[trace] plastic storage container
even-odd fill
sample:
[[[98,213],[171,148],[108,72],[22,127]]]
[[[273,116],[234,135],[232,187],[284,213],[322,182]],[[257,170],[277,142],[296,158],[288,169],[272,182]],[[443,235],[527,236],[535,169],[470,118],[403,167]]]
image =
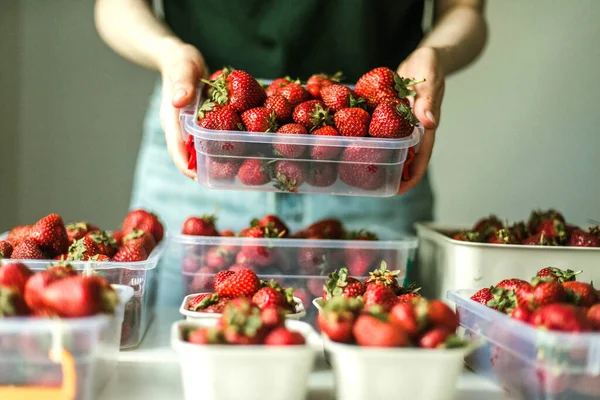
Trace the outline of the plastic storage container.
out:
[[[122,330],[121,343],[121,349],[133,348],[139,345],[153,317],[156,298],[158,273],[157,266],[167,245],[164,238],[161,243],[153,250],[147,260],[135,262],[96,262],[68,261],[71,265],[80,271],[91,271],[107,279],[109,283],[128,286],[133,288],[134,294],[125,307],[125,317]],[[59,262],[54,260],[18,260],[2,259],[0,263],[22,262],[33,270],[44,270],[50,265]]]
[[[119,294],[120,303],[113,316],[101,315],[92,317],[71,319],[9,318],[0,321],[0,395],[4,387],[15,386],[12,391],[29,390],[34,387],[58,387],[62,385],[63,376],[61,363],[50,360],[50,352],[67,351],[74,363],[75,389],[76,399],[94,399],[107,382],[116,367],[125,305],[131,298],[133,291],[129,286],[113,285]],[[16,398],[25,398],[23,395]]]
[[[319,337],[309,325],[300,321],[286,320],[287,329],[298,331],[303,334],[307,342],[306,346],[243,346],[221,345],[199,345],[188,343],[182,340],[182,329],[192,327],[211,326],[216,323],[216,319],[206,319],[195,321],[177,321],[172,328],[172,346],[178,354],[181,367],[185,400],[201,399],[206,400],[235,400],[239,399],[250,400],[304,400],[307,394],[308,382],[320,341]]]
[[[391,231],[375,231],[381,240],[375,241],[323,240],[289,239],[265,239],[230,237],[209,237],[182,235],[170,235],[169,254],[174,259],[179,258],[183,280],[183,292],[187,294],[213,291],[212,282],[214,276],[219,270],[226,269],[235,264],[241,253],[247,259],[252,259],[255,270],[261,279],[269,280],[274,279],[286,287],[294,288],[295,296],[301,299],[304,304],[308,304],[316,297],[322,296],[324,284],[328,273],[343,266],[348,266],[351,275],[359,277],[376,268],[385,260],[390,270],[400,270],[399,279],[401,284],[414,255],[418,240],[414,238],[402,238]],[[307,310],[307,320],[313,322],[317,310],[310,307]],[[347,259],[356,262],[357,259],[363,260],[362,266],[355,264],[348,264]],[[216,264],[214,257],[221,253],[221,264]]]
[[[447,291],[470,288],[477,289],[495,284],[508,277],[529,280],[542,268],[552,266],[564,269],[583,270],[582,274],[576,278],[581,281],[600,281],[600,248],[560,247],[509,245],[502,245],[457,241],[449,237],[444,233],[460,230],[460,228],[429,224],[415,224],[419,238],[418,267],[414,270],[418,276],[415,280],[423,285],[422,293],[429,297],[445,298]]]
[[[462,370],[464,357],[472,350],[474,346],[452,349],[378,348],[369,348],[332,342],[323,336],[324,347],[332,362],[335,379],[336,399],[342,400],[388,400],[392,399],[403,400],[450,400],[455,398],[458,378]]]
[[[188,304],[191,299],[198,295],[203,293],[195,293],[197,294],[186,295],[180,307],[179,311],[188,321],[192,321],[200,319],[211,318],[216,318],[222,315],[219,313],[214,313],[200,312],[188,310]],[[296,302],[296,306],[295,313],[290,313],[286,314],[286,319],[299,320],[306,315],[306,311],[303,303],[301,299],[294,297],[294,301]]]
[[[408,155],[408,149],[417,146],[424,131],[422,125],[417,125],[411,136],[401,139],[359,138],[339,136],[295,135],[240,131],[221,131],[202,129],[197,123],[197,109],[202,100],[200,96],[193,105],[181,111],[180,118],[184,139],[193,134],[196,153],[199,184],[216,189],[329,194],[357,196],[388,197],[397,194],[401,181],[403,167]],[[252,159],[260,163],[269,176],[263,185],[245,185],[238,177],[241,164]],[[303,154],[293,159],[280,156],[277,148],[282,145],[291,146]],[[314,158],[310,154],[317,154]]]
[[[466,358],[467,365],[478,373],[495,381],[513,396],[520,399],[560,399],[579,400],[600,398],[600,333],[573,334],[537,329],[469,299],[476,291],[470,290],[449,291],[447,298],[456,304],[457,311],[460,317],[460,323],[470,337],[477,340],[483,339],[486,343]]]

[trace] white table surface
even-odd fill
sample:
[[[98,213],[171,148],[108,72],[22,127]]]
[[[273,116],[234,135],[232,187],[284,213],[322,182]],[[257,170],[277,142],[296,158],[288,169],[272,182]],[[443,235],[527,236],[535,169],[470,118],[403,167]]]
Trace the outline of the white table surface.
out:
[[[181,319],[181,315],[175,310],[158,311],[141,345],[137,349],[120,352],[118,368],[100,395],[99,400],[136,400],[183,399],[180,371],[176,355],[170,346],[170,328],[172,323]],[[506,400],[510,398],[496,385],[470,371],[465,371],[458,382],[458,393],[456,398],[462,400]],[[319,362],[310,378],[310,388],[308,400],[330,400],[334,399],[333,390],[333,377],[331,371],[324,362]]]

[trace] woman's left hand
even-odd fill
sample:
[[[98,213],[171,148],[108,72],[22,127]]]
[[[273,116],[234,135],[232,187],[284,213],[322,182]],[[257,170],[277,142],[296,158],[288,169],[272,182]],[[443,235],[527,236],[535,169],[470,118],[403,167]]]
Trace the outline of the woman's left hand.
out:
[[[401,183],[398,194],[402,194],[411,189],[423,178],[427,169],[434,145],[436,129],[439,125],[441,105],[445,88],[445,73],[440,67],[436,50],[428,47],[421,47],[414,51],[399,67],[397,71],[401,77],[416,79],[425,79],[425,81],[410,88],[416,92],[413,111],[418,120],[423,124],[425,130],[419,146],[419,150],[409,168],[410,174],[410,179]]]

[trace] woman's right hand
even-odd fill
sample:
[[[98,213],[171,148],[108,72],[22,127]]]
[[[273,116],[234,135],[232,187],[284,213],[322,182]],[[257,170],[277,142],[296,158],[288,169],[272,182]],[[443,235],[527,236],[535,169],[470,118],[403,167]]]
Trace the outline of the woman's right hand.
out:
[[[182,135],[179,117],[180,109],[189,105],[195,100],[197,86],[200,79],[208,77],[208,72],[201,54],[195,47],[181,42],[168,39],[160,51],[159,63],[158,63],[162,78],[162,95],[160,111],[160,116],[169,154],[178,169],[185,175],[196,180],[196,171],[188,170],[188,153]]]

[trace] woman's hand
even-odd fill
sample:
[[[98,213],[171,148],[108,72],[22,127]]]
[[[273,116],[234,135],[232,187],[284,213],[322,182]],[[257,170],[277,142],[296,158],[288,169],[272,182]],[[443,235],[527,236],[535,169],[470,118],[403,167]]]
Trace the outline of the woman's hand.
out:
[[[197,83],[203,78],[208,77],[208,72],[201,54],[195,47],[176,41],[168,40],[160,53],[159,67],[162,77],[162,96],[160,112],[160,116],[165,137],[168,151],[176,166],[183,174],[196,180],[196,172],[188,169],[188,155],[182,135],[179,118],[180,109],[189,105],[195,100]]]
[[[414,51],[399,67],[397,71],[399,75],[406,78],[425,79],[425,82],[418,84],[411,88],[416,92],[413,110],[416,117],[423,124],[425,131],[419,146],[419,150],[410,166],[410,180],[401,183],[398,194],[402,194],[411,189],[423,178],[430,160],[435,140],[435,133],[440,121],[440,112],[445,86],[445,73],[441,69],[436,49],[421,47]]]

